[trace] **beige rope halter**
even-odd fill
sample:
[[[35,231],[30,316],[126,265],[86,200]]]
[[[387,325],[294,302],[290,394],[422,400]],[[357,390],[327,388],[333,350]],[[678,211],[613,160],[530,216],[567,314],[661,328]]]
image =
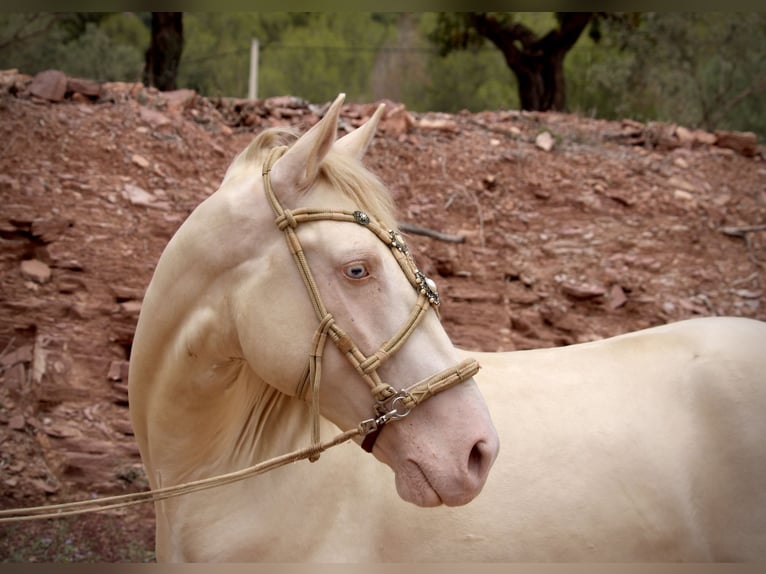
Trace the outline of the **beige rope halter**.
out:
[[[403,239],[397,231],[386,228],[363,211],[322,210],[307,208],[288,210],[282,207],[272,187],[270,177],[271,167],[287,148],[284,146],[272,149],[263,167],[263,180],[265,193],[275,214],[277,227],[285,233],[287,243],[308,291],[319,325],[315,333],[309,364],[298,390],[298,396],[304,396],[307,386],[311,389],[312,419],[312,446],[320,443],[319,429],[318,394],[322,373],[322,356],[328,337],[350,362],[369,387],[375,400],[373,417],[361,422],[359,426],[360,434],[364,436],[362,447],[370,453],[381,429],[387,423],[404,417],[416,406],[435,394],[467,380],[478,372],[480,365],[473,359],[466,359],[457,365],[439,372],[405,389],[398,390],[382,381],[377,371],[406,341],[418,326],[431,306],[437,308],[440,302],[435,284],[418,270]],[[318,221],[332,221],[353,223],[367,228],[388,246],[408,279],[418,292],[418,298],[408,318],[396,333],[369,356],[365,355],[335,320],[324,304],[312,274],[296,231],[298,225]]]
[[[389,230],[362,211],[338,211],[301,208],[293,210],[285,210],[276,198],[270,182],[270,167],[287,148],[281,147],[273,149],[263,168],[264,189],[276,216],[276,224],[284,233],[291,252],[306,286],[319,323],[313,338],[312,349],[304,376],[298,386],[298,396],[304,396],[308,388],[311,392],[312,424],[311,444],[307,447],[272,458],[243,469],[216,476],[153,490],[68,503],[15,509],[0,510],[0,523],[62,517],[118,508],[156,501],[236,482],[303,459],[316,461],[325,450],[359,436],[364,437],[362,447],[370,453],[379,433],[385,424],[403,418],[416,406],[432,396],[474,376],[480,368],[476,360],[470,358],[399,391],[381,380],[376,370],[395,353],[415,330],[431,306],[437,308],[440,302],[435,284],[418,270],[401,236],[394,230]],[[411,313],[401,328],[374,353],[366,357],[346,333],[340,328],[325,307],[295,230],[299,224],[327,220],[353,223],[367,228],[389,247],[407,277],[418,292],[418,298]],[[321,442],[319,430],[318,391],[321,382],[323,353],[328,337],[354,366],[361,377],[369,385],[375,401],[372,418],[364,420],[355,428],[342,432],[328,441]]]

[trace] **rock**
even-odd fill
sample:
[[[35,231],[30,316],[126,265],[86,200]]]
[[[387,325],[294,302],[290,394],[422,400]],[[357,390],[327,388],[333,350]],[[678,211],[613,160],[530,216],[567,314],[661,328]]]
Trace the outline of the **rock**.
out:
[[[164,114],[158,111],[144,107],[139,108],[139,116],[141,120],[147,123],[155,129],[171,123],[171,120]]]
[[[755,133],[751,132],[723,131],[715,131],[716,141],[716,146],[724,148],[731,149],[740,154],[746,157],[754,157],[757,152],[757,137]]]
[[[394,105],[383,117],[380,122],[380,130],[388,134],[397,135],[405,134],[415,123],[415,120],[407,111],[404,104]]]
[[[66,220],[40,219],[33,222],[31,226],[31,233],[36,237],[40,239],[45,243],[50,243],[60,238],[60,237],[66,230],[74,225],[72,222]]]
[[[675,131],[675,135],[682,147],[693,147],[695,140],[694,135],[692,131],[682,126],[678,126]]]
[[[76,78],[69,78],[67,82],[67,91],[86,96],[89,98],[98,98],[101,93],[101,85],[97,82],[91,80]]]
[[[128,387],[127,383],[120,382],[114,384],[113,387],[114,393],[112,397],[112,401],[117,405],[126,406],[129,404],[129,398]]]
[[[548,152],[552,150],[555,144],[555,141],[553,137],[548,131],[544,131],[539,134],[535,139],[535,145],[544,151]]]
[[[124,186],[123,195],[131,204],[149,207],[156,207],[163,208],[167,207],[167,204],[157,201],[156,197],[142,188],[136,185],[128,183]]]
[[[120,433],[127,436],[134,436],[134,431],[131,422],[128,420],[116,419],[110,422],[114,430]]]
[[[123,312],[129,315],[138,315],[141,309],[142,301],[131,300],[120,303],[120,306]]]
[[[697,187],[693,184],[680,177],[673,175],[668,180],[668,185],[673,188],[685,191],[686,192],[698,192]]]
[[[142,168],[146,169],[151,166],[149,160],[138,154],[133,154],[131,157],[131,161],[135,164]]]
[[[586,283],[576,283],[566,282],[561,284],[562,293],[576,300],[586,300],[602,296],[606,293],[606,289],[601,285]]]
[[[715,144],[717,139],[715,135],[705,131],[697,129],[692,131],[696,144],[702,145],[711,146]]]
[[[71,438],[79,436],[80,433],[75,428],[61,424],[52,424],[54,425],[47,426],[43,428],[43,432],[47,435],[53,438]]]
[[[685,201],[690,201],[695,197],[691,193],[682,189],[674,189],[673,194],[674,198]]]
[[[17,191],[20,189],[20,185],[17,180],[5,174],[0,173],[0,190]]]
[[[45,480],[39,479],[31,479],[30,483],[38,489],[48,494],[53,494],[59,491],[60,487],[58,484],[49,482]]]
[[[179,89],[177,90],[162,92],[162,98],[166,102],[168,111],[176,113],[181,112],[192,106],[197,95],[195,91],[190,89]]]
[[[28,380],[27,369],[23,363],[17,363],[16,365],[6,368],[3,375],[3,386],[8,390],[12,392],[20,391],[24,386]]]
[[[49,266],[43,262],[35,259],[31,260],[25,260],[21,262],[21,272],[22,276],[36,283],[41,284],[47,283],[51,277],[51,270]]]
[[[645,126],[644,124],[638,121],[630,119],[624,119],[620,122],[622,127],[627,128],[638,130],[643,130]]]
[[[129,362],[122,360],[111,361],[109,368],[109,371],[107,376],[109,380],[114,381],[127,381],[128,379]]]
[[[662,150],[666,151],[678,148],[680,145],[678,138],[675,136],[676,128],[675,124],[669,124],[662,122],[649,122],[644,131],[644,136],[646,143],[658,150]]]
[[[566,308],[547,304],[544,304],[539,307],[538,312],[540,317],[545,323],[563,331],[573,333],[579,332],[582,328],[581,324],[576,316],[568,314]]]
[[[135,288],[123,285],[112,285],[111,289],[118,302],[131,299],[139,299],[143,298],[144,293],[144,289],[140,288]]]
[[[29,87],[29,92],[33,95],[54,102],[59,102],[64,99],[67,91],[67,77],[63,72],[56,70],[47,70],[37,74],[32,81]]]
[[[732,289],[732,293],[742,298],[751,299],[760,299],[763,295],[763,290],[736,289]]]
[[[432,119],[424,118],[416,122],[416,126],[420,129],[430,129],[448,131],[458,131],[458,126],[454,121],[446,119]]]
[[[627,301],[627,297],[620,285],[616,284],[610,288],[608,298],[608,306],[612,309],[616,309],[625,305]]]
[[[264,101],[264,107],[268,110],[272,110],[276,108],[308,108],[309,106],[307,102],[300,98],[288,95],[286,96],[277,96],[269,98]],[[322,106],[321,115],[330,107],[330,101],[324,106]],[[250,100],[243,100],[246,102],[250,102]]]
[[[23,415],[18,414],[11,417],[8,422],[8,427],[12,430],[17,430],[19,431],[24,429],[26,425],[26,421]]]
[[[19,347],[13,351],[3,354],[0,358],[0,364],[4,369],[20,363],[31,363],[32,359],[32,345],[27,344]]]

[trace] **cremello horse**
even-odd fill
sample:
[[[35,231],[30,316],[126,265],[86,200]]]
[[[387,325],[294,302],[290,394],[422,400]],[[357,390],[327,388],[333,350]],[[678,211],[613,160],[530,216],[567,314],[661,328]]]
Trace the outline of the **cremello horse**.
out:
[[[158,560],[180,561],[681,561],[766,559],[766,323],[732,318],[696,319],[571,347],[508,353],[467,353],[452,346],[432,310],[426,310],[399,350],[380,366],[380,378],[400,388],[448,368],[468,356],[477,357],[483,368],[475,378],[497,428],[497,435],[474,380],[464,381],[416,406],[407,417],[384,426],[370,456],[352,441],[330,449],[314,464],[302,461],[241,482],[156,503]],[[291,140],[283,131],[262,133],[230,166],[219,190],[197,208],[164,250],[146,295],[133,345],[130,374],[130,401],[133,425],[151,486],[155,488],[227,472],[307,445],[312,435],[312,405],[318,401],[323,437],[354,426],[370,416],[371,395],[358,371],[331,345],[323,355],[321,384],[315,394],[303,392],[308,354],[317,355],[317,314],[278,225],[267,187],[292,214],[304,207],[363,213],[394,228],[394,216],[384,190],[358,162],[371,140],[380,111],[366,124],[335,142],[340,97],[319,122],[264,171],[271,148]],[[396,250],[369,232],[362,217],[353,222],[324,219],[304,224],[281,213],[281,227],[293,228],[302,248],[323,303],[364,353],[371,357],[410,318],[417,294],[397,263]]]

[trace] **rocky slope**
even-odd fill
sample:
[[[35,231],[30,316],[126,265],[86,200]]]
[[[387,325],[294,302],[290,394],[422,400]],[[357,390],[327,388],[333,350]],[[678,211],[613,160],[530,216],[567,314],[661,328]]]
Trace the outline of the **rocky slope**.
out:
[[[447,240],[409,232],[418,264],[439,280],[444,326],[458,345],[492,351],[572,344],[694,316],[737,315],[766,319],[764,292],[766,249],[766,162],[753,134],[695,131],[672,125],[610,122],[563,114],[504,111],[452,115],[412,113],[390,101],[367,163],[392,189],[403,223],[448,235]],[[303,131],[319,118],[325,106],[287,97],[266,100],[204,99],[188,89],[164,94],[137,84],[97,84],[50,71],[34,78],[7,70],[0,73],[0,497],[0,507],[14,507],[144,489],[146,485],[129,422],[126,388],[129,352],[144,289],[164,245],[191,210],[215,189],[230,161],[260,129],[275,125],[292,125]],[[110,539],[108,523],[151,546],[152,508],[143,507],[82,519],[72,528],[91,540]],[[0,557],[12,557],[9,548],[38,537],[49,523],[0,530]],[[350,129],[367,119],[375,105],[346,105],[341,128]],[[128,554],[111,552],[105,559],[129,559]]]

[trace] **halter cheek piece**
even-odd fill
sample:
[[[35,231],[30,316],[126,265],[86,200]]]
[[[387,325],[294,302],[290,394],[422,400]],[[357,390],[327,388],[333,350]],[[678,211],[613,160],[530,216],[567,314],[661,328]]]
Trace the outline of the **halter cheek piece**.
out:
[[[370,453],[377,437],[385,424],[405,417],[416,406],[431,396],[469,379],[479,371],[477,360],[467,359],[457,365],[441,371],[407,388],[398,390],[380,379],[377,369],[398,350],[415,330],[430,307],[437,308],[440,302],[435,283],[418,270],[401,235],[397,231],[387,229],[365,212],[300,208],[293,210],[283,209],[274,192],[270,180],[271,166],[288,149],[283,146],[272,150],[263,167],[264,190],[276,217],[276,225],[285,235],[289,248],[308,291],[319,325],[314,335],[308,364],[297,390],[297,396],[304,396],[309,386],[312,398],[312,445],[319,445],[319,428],[318,394],[322,373],[322,357],[328,337],[349,361],[368,385],[375,400],[372,418],[360,422],[358,429],[363,438],[362,447]],[[368,356],[364,355],[348,334],[339,326],[325,307],[295,229],[300,224],[317,221],[350,222],[367,228],[389,247],[406,276],[418,293],[418,298],[412,311],[403,326],[375,352]],[[318,454],[309,460],[319,458]]]

